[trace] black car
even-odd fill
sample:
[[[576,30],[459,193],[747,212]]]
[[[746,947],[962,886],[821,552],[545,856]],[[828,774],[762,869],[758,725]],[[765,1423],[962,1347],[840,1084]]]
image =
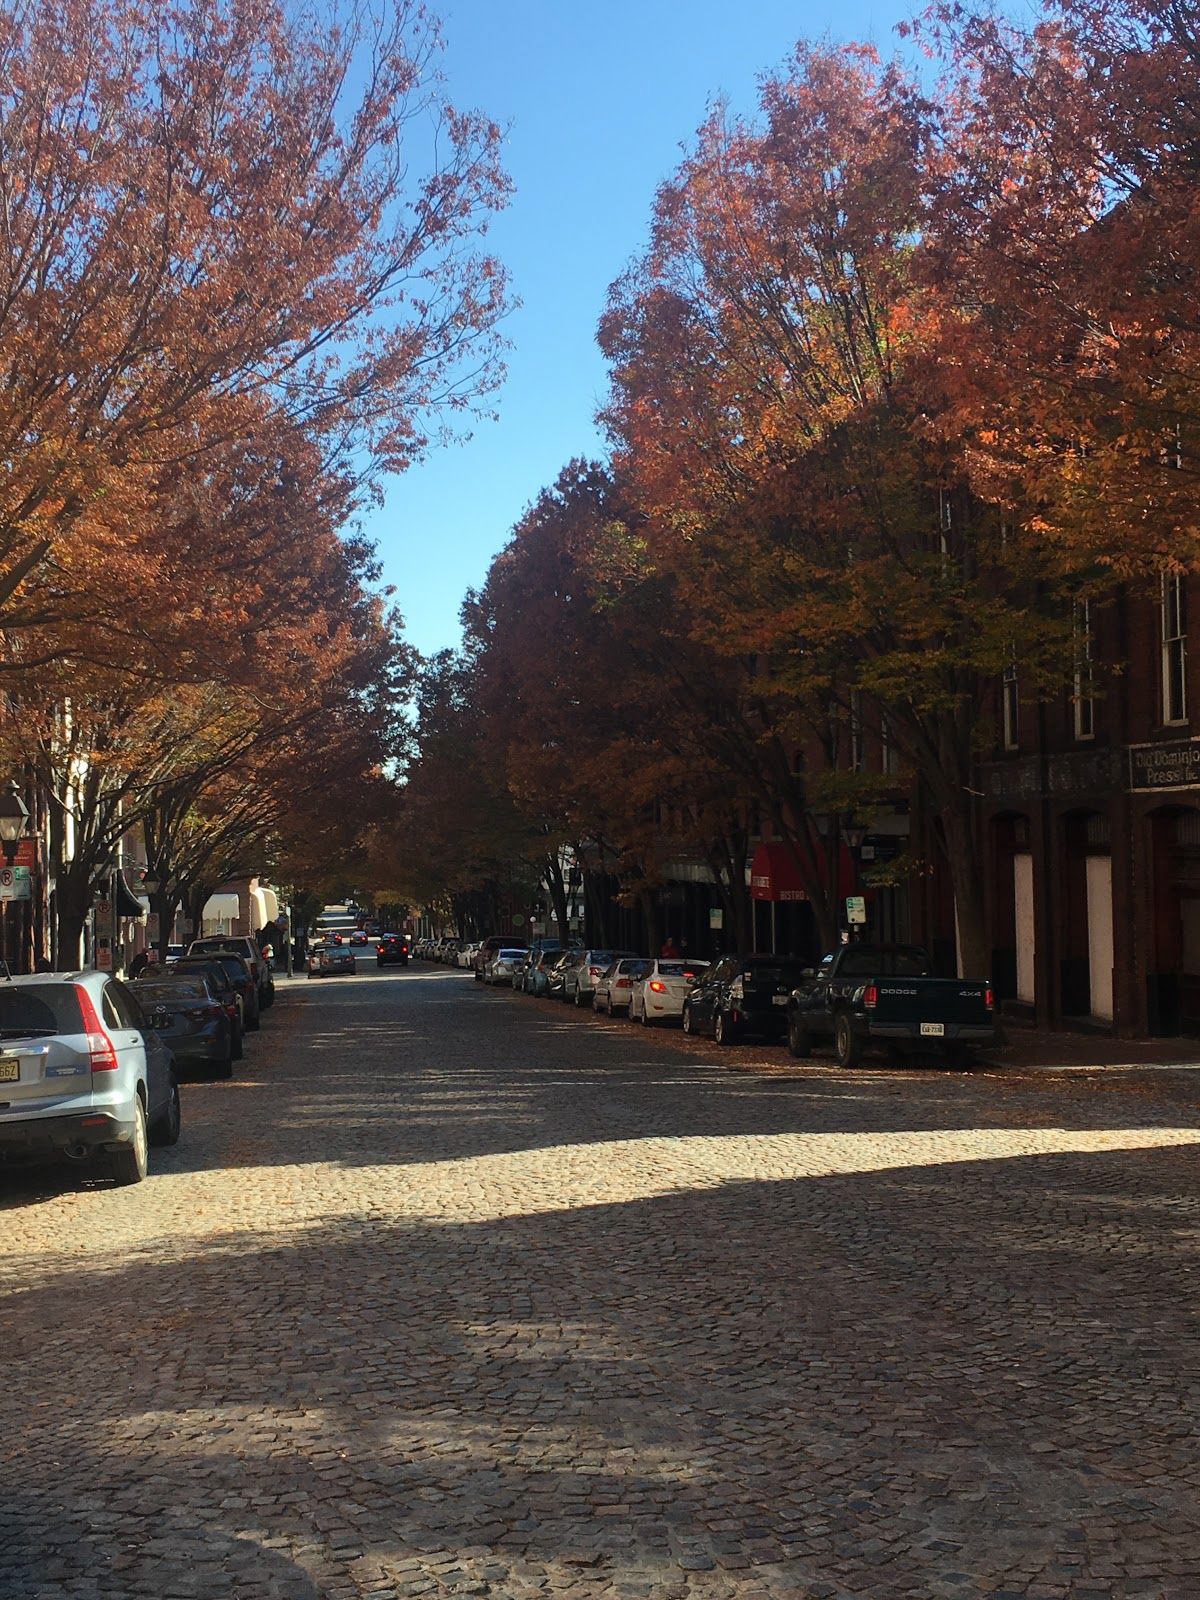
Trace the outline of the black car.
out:
[[[721,956],[708,970],[683,1003],[682,1022],[685,1033],[711,1034],[719,1044],[731,1044],[739,1037],[749,1033],[775,1039],[785,1032],[788,1002],[805,969],[801,959],[758,953]]]
[[[407,937],[393,933],[385,933],[380,937],[377,949],[377,965],[396,964],[407,966],[409,958],[409,943]]]
[[[218,952],[208,955],[185,956],[171,966],[172,973],[181,974],[203,968],[215,963],[224,969],[242,1002],[242,1021],[245,1031],[257,1031],[260,1025],[259,987],[247,962],[239,956]]]
[[[229,1078],[233,1072],[233,1027],[228,1010],[203,974],[165,974],[152,970],[134,982],[133,987],[150,1027],[170,1050],[180,1065],[203,1065],[212,1068],[218,1077]]]
[[[244,1001],[222,962],[215,957],[206,958],[182,956],[168,964],[165,969],[146,969],[145,978],[149,981],[157,981],[178,976],[198,977],[203,979],[216,999],[221,1003],[230,1021],[232,1060],[242,1060],[244,1053]],[[186,966],[181,969],[181,962],[187,962]]]

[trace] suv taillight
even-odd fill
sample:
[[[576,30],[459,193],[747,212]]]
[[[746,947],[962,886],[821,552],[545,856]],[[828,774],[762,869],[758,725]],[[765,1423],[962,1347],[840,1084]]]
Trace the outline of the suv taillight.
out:
[[[878,990],[876,985],[872,984],[865,987],[863,994],[863,1003],[866,1008],[875,1008],[878,1003]]]
[[[118,1070],[119,1065],[114,1046],[102,1025],[90,993],[83,986],[75,985],[86,1035],[92,1073]]]
[[[985,1008],[990,1011],[994,1009],[994,991],[990,984],[985,986],[984,995],[984,1000]]]

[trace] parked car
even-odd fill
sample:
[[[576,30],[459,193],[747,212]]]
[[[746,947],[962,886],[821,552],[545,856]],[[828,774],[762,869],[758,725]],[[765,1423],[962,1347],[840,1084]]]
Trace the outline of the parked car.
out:
[[[641,981],[651,964],[647,958],[622,957],[613,960],[595,983],[593,1001],[595,1010],[611,1015],[620,1012],[629,1013],[632,995],[635,989],[640,987]]]
[[[505,943],[504,939],[499,936],[490,936],[478,943],[473,963],[475,981],[483,981],[485,969],[488,963]]]
[[[591,1003],[595,984],[612,962],[619,957],[635,959],[636,953],[628,950],[588,949],[577,952],[564,971],[563,987],[561,997],[564,1001],[580,1007]]]
[[[546,997],[560,1000],[564,999],[564,988],[567,972],[581,957],[582,952],[576,947],[559,952],[557,956],[547,967],[547,981],[545,991]]]
[[[542,949],[530,951],[522,974],[522,987],[524,993],[543,997],[547,992],[550,970],[562,957],[564,953],[560,946],[550,946]]]
[[[511,984],[514,966],[517,961],[524,958],[527,953],[524,947],[511,946],[498,949],[485,969],[484,982],[489,985],[504,984]]]
[[[522,951],[518,959],[513,962],[510,980],[511,986],[514,990],[523,990],[524,976],[531,958],[531,952],[527,949]]]
[[[210,980],[202,973],[178,975],[157,972],[150,968],[132,986],[149,1026],[169,1049],[178,1065],[199,1065],[210,1067],[219,1078],[232,1078],[234,1026],[226,1006],[210,985]]]
[[[310,948],[307,964],[307,975],[309,979],[348,973],[352,975],[356,974],[356,959],[350,946],[337,946],[318,943]]]
[[[214,962],[223,968],[241,1001],[242,1026],[244,1031],[257,1031],[261,1025],[259,990],[248,964],[241,956],[221,951],[214,951],[207,954],[187,955],[174,964],[172,971],[179,974],[202,969]]]
[[[244,1056],[244,996],[235,987],[229,973],[218,958],[208,959],[193,958],[181,973],[176,962],[163,973],[147,972],[147,978],[178,977],[201,977],[222,1005],[230,1021],[232,1058],[235,1062]]]
[[[150,1143],[175,1144],[180,1132],[180,1101],[172,1053],[149,1025],[132,991],[120,981],[96,970],[9,978],[0,983],[0,1156],[17,1160],[104,1158],[118,1184],[134,1184],[146,1177]]]
[[[380,936],[376,951],[377,965],[396,964],[407,966],[409,958],[409,948],[407,939],[402,934],[386,933]]]
[[[193,941],[188,948],[188,955],[212,953],[237,955],[245,960],[258,988],[260,1010],[269,1008],[274,1002],[275,988],[269,962],[264,956],[258,938],[228,935],[224,936],[210,936]]]
[[[917,946],[854,944],[826,956],[818,969],[804,969],[792,991],[786,1011],[788,1046],[793,1057],[807,1057],[815,1044],[832,1041],[839,1066],[855,1066],[868,1046],[880,1043],[894,1053],[934,1052],[947,1058],[962,1058],[971,1047],[990,1044],[995,1040],[994,995],[989,979],[935,979],[927,951]]]
[[[658,1022],[681,1018],[685,1000],[708,970],[709,963],[672,958],[654,958],[634,987],[629,1007],[629,1019],[649,1026]]]
[[[789,997],[805,969],[799,959],[759,953],[725,955],[712,965],[683,1001],[682,1022],[685,1033],[709,1033],[721,1044],[730,1044],[743,1035],[752,1034],[773,1038],[784,1034]]]

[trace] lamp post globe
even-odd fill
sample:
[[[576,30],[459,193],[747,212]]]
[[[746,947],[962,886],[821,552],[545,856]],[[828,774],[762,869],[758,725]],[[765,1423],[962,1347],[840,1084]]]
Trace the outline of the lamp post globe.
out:
[[[17,843],[25,834],[29,813],[15,784],[11,784],[6,790],[0,791],[0,838],[6,863],[11,866],[15,859]]]

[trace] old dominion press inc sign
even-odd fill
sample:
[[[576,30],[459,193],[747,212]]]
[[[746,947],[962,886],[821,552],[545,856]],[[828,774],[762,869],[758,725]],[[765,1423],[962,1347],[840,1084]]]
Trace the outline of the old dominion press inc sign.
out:
[[[1172,789],[1190,786],[1200,786],[1200,740],[1183,740],[1171,742],[1129,746],[1129,783],[1132,790]]]

